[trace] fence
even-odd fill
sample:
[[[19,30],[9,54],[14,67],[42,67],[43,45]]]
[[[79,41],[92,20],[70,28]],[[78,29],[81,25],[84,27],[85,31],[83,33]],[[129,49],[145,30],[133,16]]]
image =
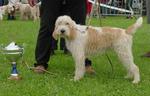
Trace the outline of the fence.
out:
[[[100,11],[101,15],[125,15],[125,16],[129,15],[134,16],[132,15],[137,16],[141,15],[139,16],[141,16],[143,12],[144,14],[146,13],[145,10],[146,12],[145,3],[147,1],[143,0],[89,0],[89,1],[92,5],[92,10],[91,14],[97,14],[99,13],[98,10],[99,7],[97,6],[100,6]]]

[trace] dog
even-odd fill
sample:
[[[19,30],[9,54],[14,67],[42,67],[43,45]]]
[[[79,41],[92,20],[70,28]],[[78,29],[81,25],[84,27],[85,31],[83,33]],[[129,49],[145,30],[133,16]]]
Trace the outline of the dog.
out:
[[[75,62],[75,74],[74,79],[75,81],[79,80],[83,77],[85,72],[85,68],[84,61],[89,55],[94,54],[100,53],[108,50],[109,49],[113,49],[117,54],[119,58],[122,62],[127,71],[127,76],[126,74],[125,78],[131,78],[133,79],[132,83],[136,83],[140,82],[140,77],[139,68],[135,65],[132,53],[132,36],[136,31],[138,28],[142,26],[143,19],[142,17],[138,18],[138,20],[134,24],[130,26],[126,29],[117,28],[113,27],[98,27],[86,26],[77,24],[68,16],[64,15],[57,18],[55,25],[55,28],[53,34],[52,34],[55,39],[58,39],[58,37],[62,37],[65,38],[66,42],[66,45],[68,49],[71,53]]]
[[[5,6],[0,6],[0,20],[3,20],[3,15],[5,15],[7,13],[11,13],[13,10],[14,12],[14,10],[13,6],[9,5],[3,5]]]
[[[39,12],[40,14],[39,9],[39,5],[36,5],[32,7],[28,4],[23,4],[19,2],[20,3],[15,4],[16,11],[17,10],[19,10],[20,14],[21,21],[22,20],[27,20],[32,19],[34,21],[39,20]]]
[[[3,20],[3,16],[4,12],[2,7],[0,7],[0,20]]]

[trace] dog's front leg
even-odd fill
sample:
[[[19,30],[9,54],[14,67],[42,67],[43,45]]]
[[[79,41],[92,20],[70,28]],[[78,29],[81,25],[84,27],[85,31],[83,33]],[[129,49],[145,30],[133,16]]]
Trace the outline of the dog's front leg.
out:
[[[75,53],[73,57],[74,57],[75,63],[75,72],[74,81],[80,80],[84,75],[85,71],[85,64],[84,63],[85,57],[83,52],[78,52],[80,53]]]

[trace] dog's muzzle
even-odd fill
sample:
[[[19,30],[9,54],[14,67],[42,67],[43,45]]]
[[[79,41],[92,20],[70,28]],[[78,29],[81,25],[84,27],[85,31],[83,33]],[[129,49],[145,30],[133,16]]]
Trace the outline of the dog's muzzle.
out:
[[[66,30],[62,29],[60,31],[62,34],[66,32],[64,31]]]

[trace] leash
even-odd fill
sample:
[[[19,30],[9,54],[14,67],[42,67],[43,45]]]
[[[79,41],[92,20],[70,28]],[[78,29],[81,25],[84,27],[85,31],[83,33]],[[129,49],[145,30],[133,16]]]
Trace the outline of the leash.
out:
[[[29,66],[29,65],[26,61],[22,60],[22,64],[26,64],[24,65],[28,68],[27,69],[34,71],[33,70],[36,68],[34,67]],[[49,74],[52,75],[56,76],[58,74],[54,73],[53,73],[44,69],[39,69],[43,71],[44,71],[44,72]],[[22,57],[22,59],[23,59],[23,58]]]
[[[98,12],[97,16],[98,14],[99,24],[101,27],[102,25],[101,16],[100,13],[101,15],[100,11],[101,13],[100,8],[99,4],[100,6],[100,1],[96,0],[95,1],[94,5],[92,5],[92,10],[89,17],[87,21],[87,23],[88,27],[91,23],[91,17],[93,17],[94,13],[93,11],[94,7],[97,7],[97,12],[98,10],[97,14]],[[106,53],[106,56],[109,63],[111,67],[111,71],[112,75],[114,72],[114,68],[112,63],[112,59],[111,61],[109,54],[108,56],[108,53]],[[97,5],[98,3],[98,7]]]

